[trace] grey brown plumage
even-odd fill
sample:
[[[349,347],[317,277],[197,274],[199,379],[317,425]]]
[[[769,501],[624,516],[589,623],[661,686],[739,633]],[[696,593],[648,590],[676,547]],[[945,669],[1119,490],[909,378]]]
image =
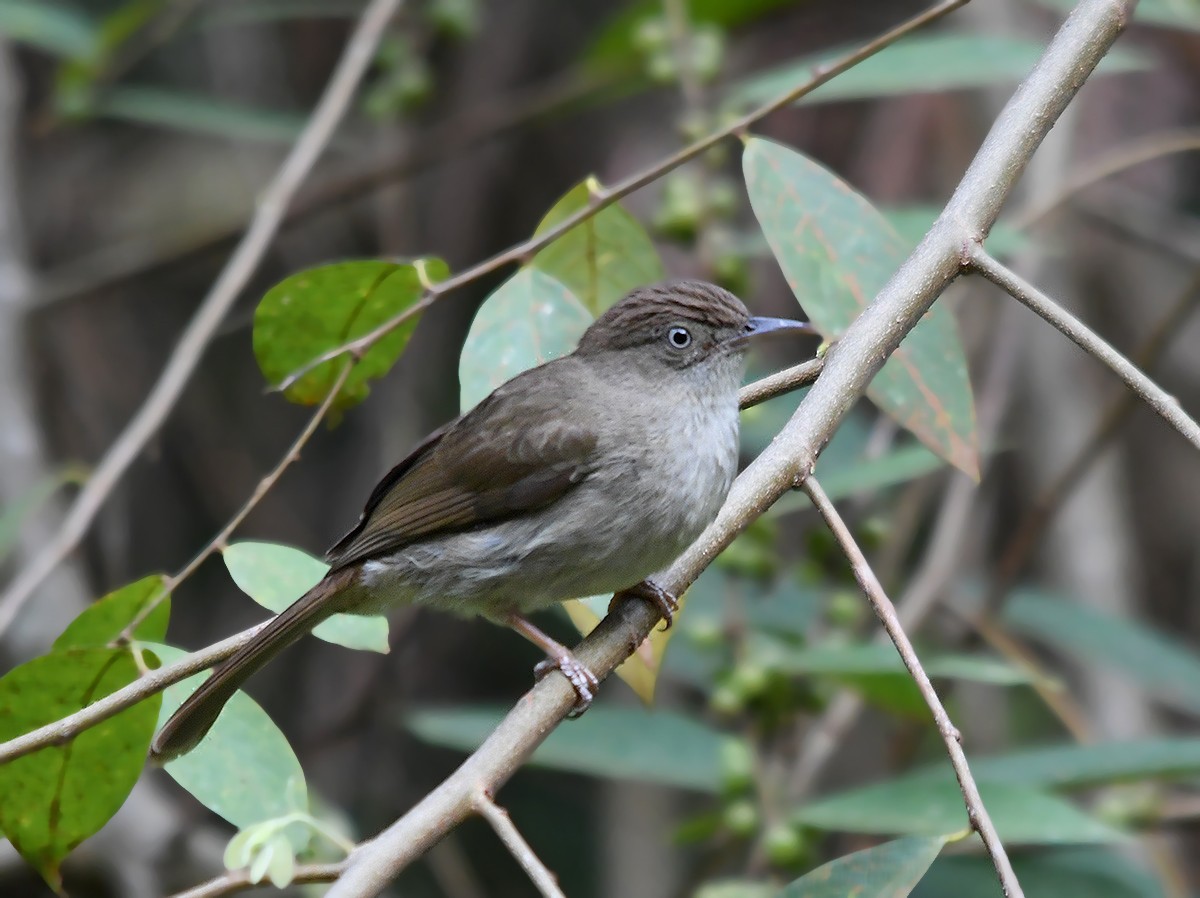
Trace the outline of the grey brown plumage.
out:
[[[760,326],[790,326],[785,322],[751,318],[742,302],[721,288],[697,282],[683,282],[636,290],[600,316],[584,334],[575,353],[526,372],[505,383],[468,413],[430,435],[378,483],[355,527],[328,551],[328,576],[256,634],[178,709],[152,743],[152,757],[164,762],[193,748],[212,726],[225,702],[255,670],[326,618],[337,612],[376,613],[398,603],[419,603],[447,611],[482,615],[513,627],[547,651],[570,677],[582,700],[591,679],[570,654],[523,619],[524,614],[570,598],[629,588],[670,562],[715,516],[733,479],[737,456],[737,398],[745,339]],[[683,328],[688,338],[672,343],[666,338]]]

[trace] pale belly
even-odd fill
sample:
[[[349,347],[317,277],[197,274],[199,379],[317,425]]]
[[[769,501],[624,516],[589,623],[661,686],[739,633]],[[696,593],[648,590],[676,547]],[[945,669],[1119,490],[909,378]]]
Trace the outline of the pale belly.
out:
[[[501,618],[513,612],[527,613],[572,598],[620,591],[669,566],[717,515],[737,471],[737,408],[699,411],[691,420],[676,421],[650,438],[655,456],[675,460],[668,477],[655,476],[631,453],[592,475],[548,509],[475,531],[423,541],[363,565],[363,579],[372,597],[373,611],[395,604],[417,604],[459,614]]]

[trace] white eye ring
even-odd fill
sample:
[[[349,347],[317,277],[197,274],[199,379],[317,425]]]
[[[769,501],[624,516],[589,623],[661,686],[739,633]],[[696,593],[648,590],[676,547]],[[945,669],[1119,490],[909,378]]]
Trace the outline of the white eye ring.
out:
[[[667,339],[671,346],[676,349],[686,349],[692,342],[692,335],[685,327],[676,326],[669,329],[667,335]]]

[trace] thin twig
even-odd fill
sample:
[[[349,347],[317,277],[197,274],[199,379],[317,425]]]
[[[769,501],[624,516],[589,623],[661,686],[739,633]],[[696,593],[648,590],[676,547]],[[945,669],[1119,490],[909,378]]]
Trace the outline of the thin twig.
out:
[[[486,793],[481,790],[474,796],[473,809],[488,822],[506,847],[523,869],[544,898],[566,898],[559,887],[555,875],[544,865],[521,835],[507,811],[501,807]]]
[[[1071,493],[1138,405],[1136,394],[1123,390],[1110,404],[1078,451],[1049,486],[1043,490],[1013,529],[1000,555],[984,605],[985,614],[994,615],[1023,569],[1038,540]],[[1132,354],[1133,362],[1140,368],[1149,369],[1174,338],[1182,332],[1182,326],[1200,305],[1200,273]]]
[[[163,373],[136,414],[104,456],[72,504],[59,531],[19,573],[0,599],[0,632],[4,631],[54,568],[77,546],[112,490],[172,410],[218,326],[259,265],[284,216],[286,208],[333,135],[371,61],[382,34],[403,0],[373,0],[365,9],[322,96],[303,131],[261,199],[246,232],[184,332]]]
[[[84,730],[112,717],[127,708],[194,674],[201,672],[230,657],[253,637],[264,624],[259,624],[207,647],[189,654],[172,664],[158,668],[75,713],[0,744],[0,765],[43,748],[64,744]]]
[[[277,389],[286,389],[314,368],[346,353],[362,353],[401,324],[423,311],[438,298],[514,262],[523,262],[562,235],[627,195],[655,181],[729,137],[746,132],[749,127],[768,115],[792,103],[905,36],[964,5],[970,0],[946,0],[835,61],[814,67],[810,81],[785,93],[638,173],[612,186],[593,191],[587,206],[565,218],[555,226],[427,288],[421,300],[402,313],[384,322],[373,330],[317,356],[282,380]]]
[[[1094,159],[1081,164],[1074,174],[1064,182],[1059,190],[1047,197],[1039,197],[1011,218],[1010,225],[1023,230],[1038,221],[1088,187],[1125,170],[1168,155],[1185,152],[1200,151],[1200,129],[1191,128],[1165,131],[1138,138],[1116,147]]]
[[[1199,450],[1200,448],[1200,425],[1184,411],[1178,402],[1114,348],[1096,334],[1081,321],[988,254],[980,244],[972,244],[970,251],[970,262],[972,269],[991,281],[1038,314],[1080,347],[1113,370],[1135,393]]]
[[[910,632],[920,627],[951,577],[965,537],[970,531],[967,522],[977,494],[976,484],[967,477],[955,477],[946,485],[926,551],[897,604],[900,623]],[[826,763],[836,756],[838,748],[860,716],[865,704],[859,693],[846,689],[840,691],[805,735],[804,743],[788,777],[786,794],[793,803],[810,794]],[[985,451],[993,444],[1011,394],[1011,381],[1019,360],[1020,334],[1018,329],[1001,325],[979,393],[980,399],[977,420],[978,441]]]
[[[1128,22],[1134,1],[1084,0],[1055,35],[1036,67],[1001,112],[948,204],[923,241],[826,356],[825,368],[787,425],[737,479],[717,519],[660,578],[659,585],[677,595],[745,527],[811,471],[820,450],[897,345],[961,270],[963,243],[986,233],[1038,145]],[[471,797],[481,786],[493,792],[509,779],[574,705],[574,693],[563,677],[545,677],[520,701],[464,763],[406,814],[351,855],[347,871],[328,893],[326,898],[359,898],[381,892],[405,867],[469,814]],[[660,618],[647,602],[620,603],[574,651],[578,659],[602,678],[639,646]]]
[[[269,879],[258,883],[251,882],[248,870],[228,871],[205,882],[183,891],[174,894],[169,898],[218,898],[251,889],[270,886]],[[302,864],[296,866],[291,883],[295,885],[332,882],[340,876],[345,867],[345,861],[335,863],[315,864]]]
[[[741,388],[739,395],[739,408],[743,410],[813,383],[821,372],[824,362],[822,358],[815,358],[756,381]]]
[[[1009,898],[1022,898],[1023,892],[1003,846],[985,807],[971,772],[961,744],[961,735],[950,719],[896,614],[895,608],[879,583],[853,536],[815,477],[809,476],[801,485],[832,532],[850,563],[856,578],[896,648],[933,716],[960,785],[971,827],[978,832],[992,861],[1005,894]]]
[[[166,580],[159,593],[144,606],[122,630],[118,641],[127,642],[137,628],[164,599],[189,577],[215,552],[226,548],[229,537],[273,487],[288,467],[299,459],[301,452],[331,408],[354,366],[353,360],[347,360],[319,406],[283,456],[272,470],[261,479],[248,499],[211,540],[179,571]]]

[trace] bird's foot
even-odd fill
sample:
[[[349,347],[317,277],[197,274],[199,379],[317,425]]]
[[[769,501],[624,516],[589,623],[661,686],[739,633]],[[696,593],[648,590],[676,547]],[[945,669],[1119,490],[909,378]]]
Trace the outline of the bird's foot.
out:
[[[550,654],[547,658],[536,665],[534,669],[535,678],[539,681],[554,669],[560,671],[572,686],[576,695],[576,703],[567,716],[572,719],[581,716],[591,705],[599,684],[598,679],[588,668],[566,649],[562,649],[561,653]]]
[[[662,617],[664,622],[663,631],[668,630],[672,626],[675,613],[679,610],[679,601],[674,595],[656,584],[650,580],[644,580],[639,583],[614,595],[609,607],[610,613],[618,603],[631,599],[641,599],[647,601],[657,609]]]

